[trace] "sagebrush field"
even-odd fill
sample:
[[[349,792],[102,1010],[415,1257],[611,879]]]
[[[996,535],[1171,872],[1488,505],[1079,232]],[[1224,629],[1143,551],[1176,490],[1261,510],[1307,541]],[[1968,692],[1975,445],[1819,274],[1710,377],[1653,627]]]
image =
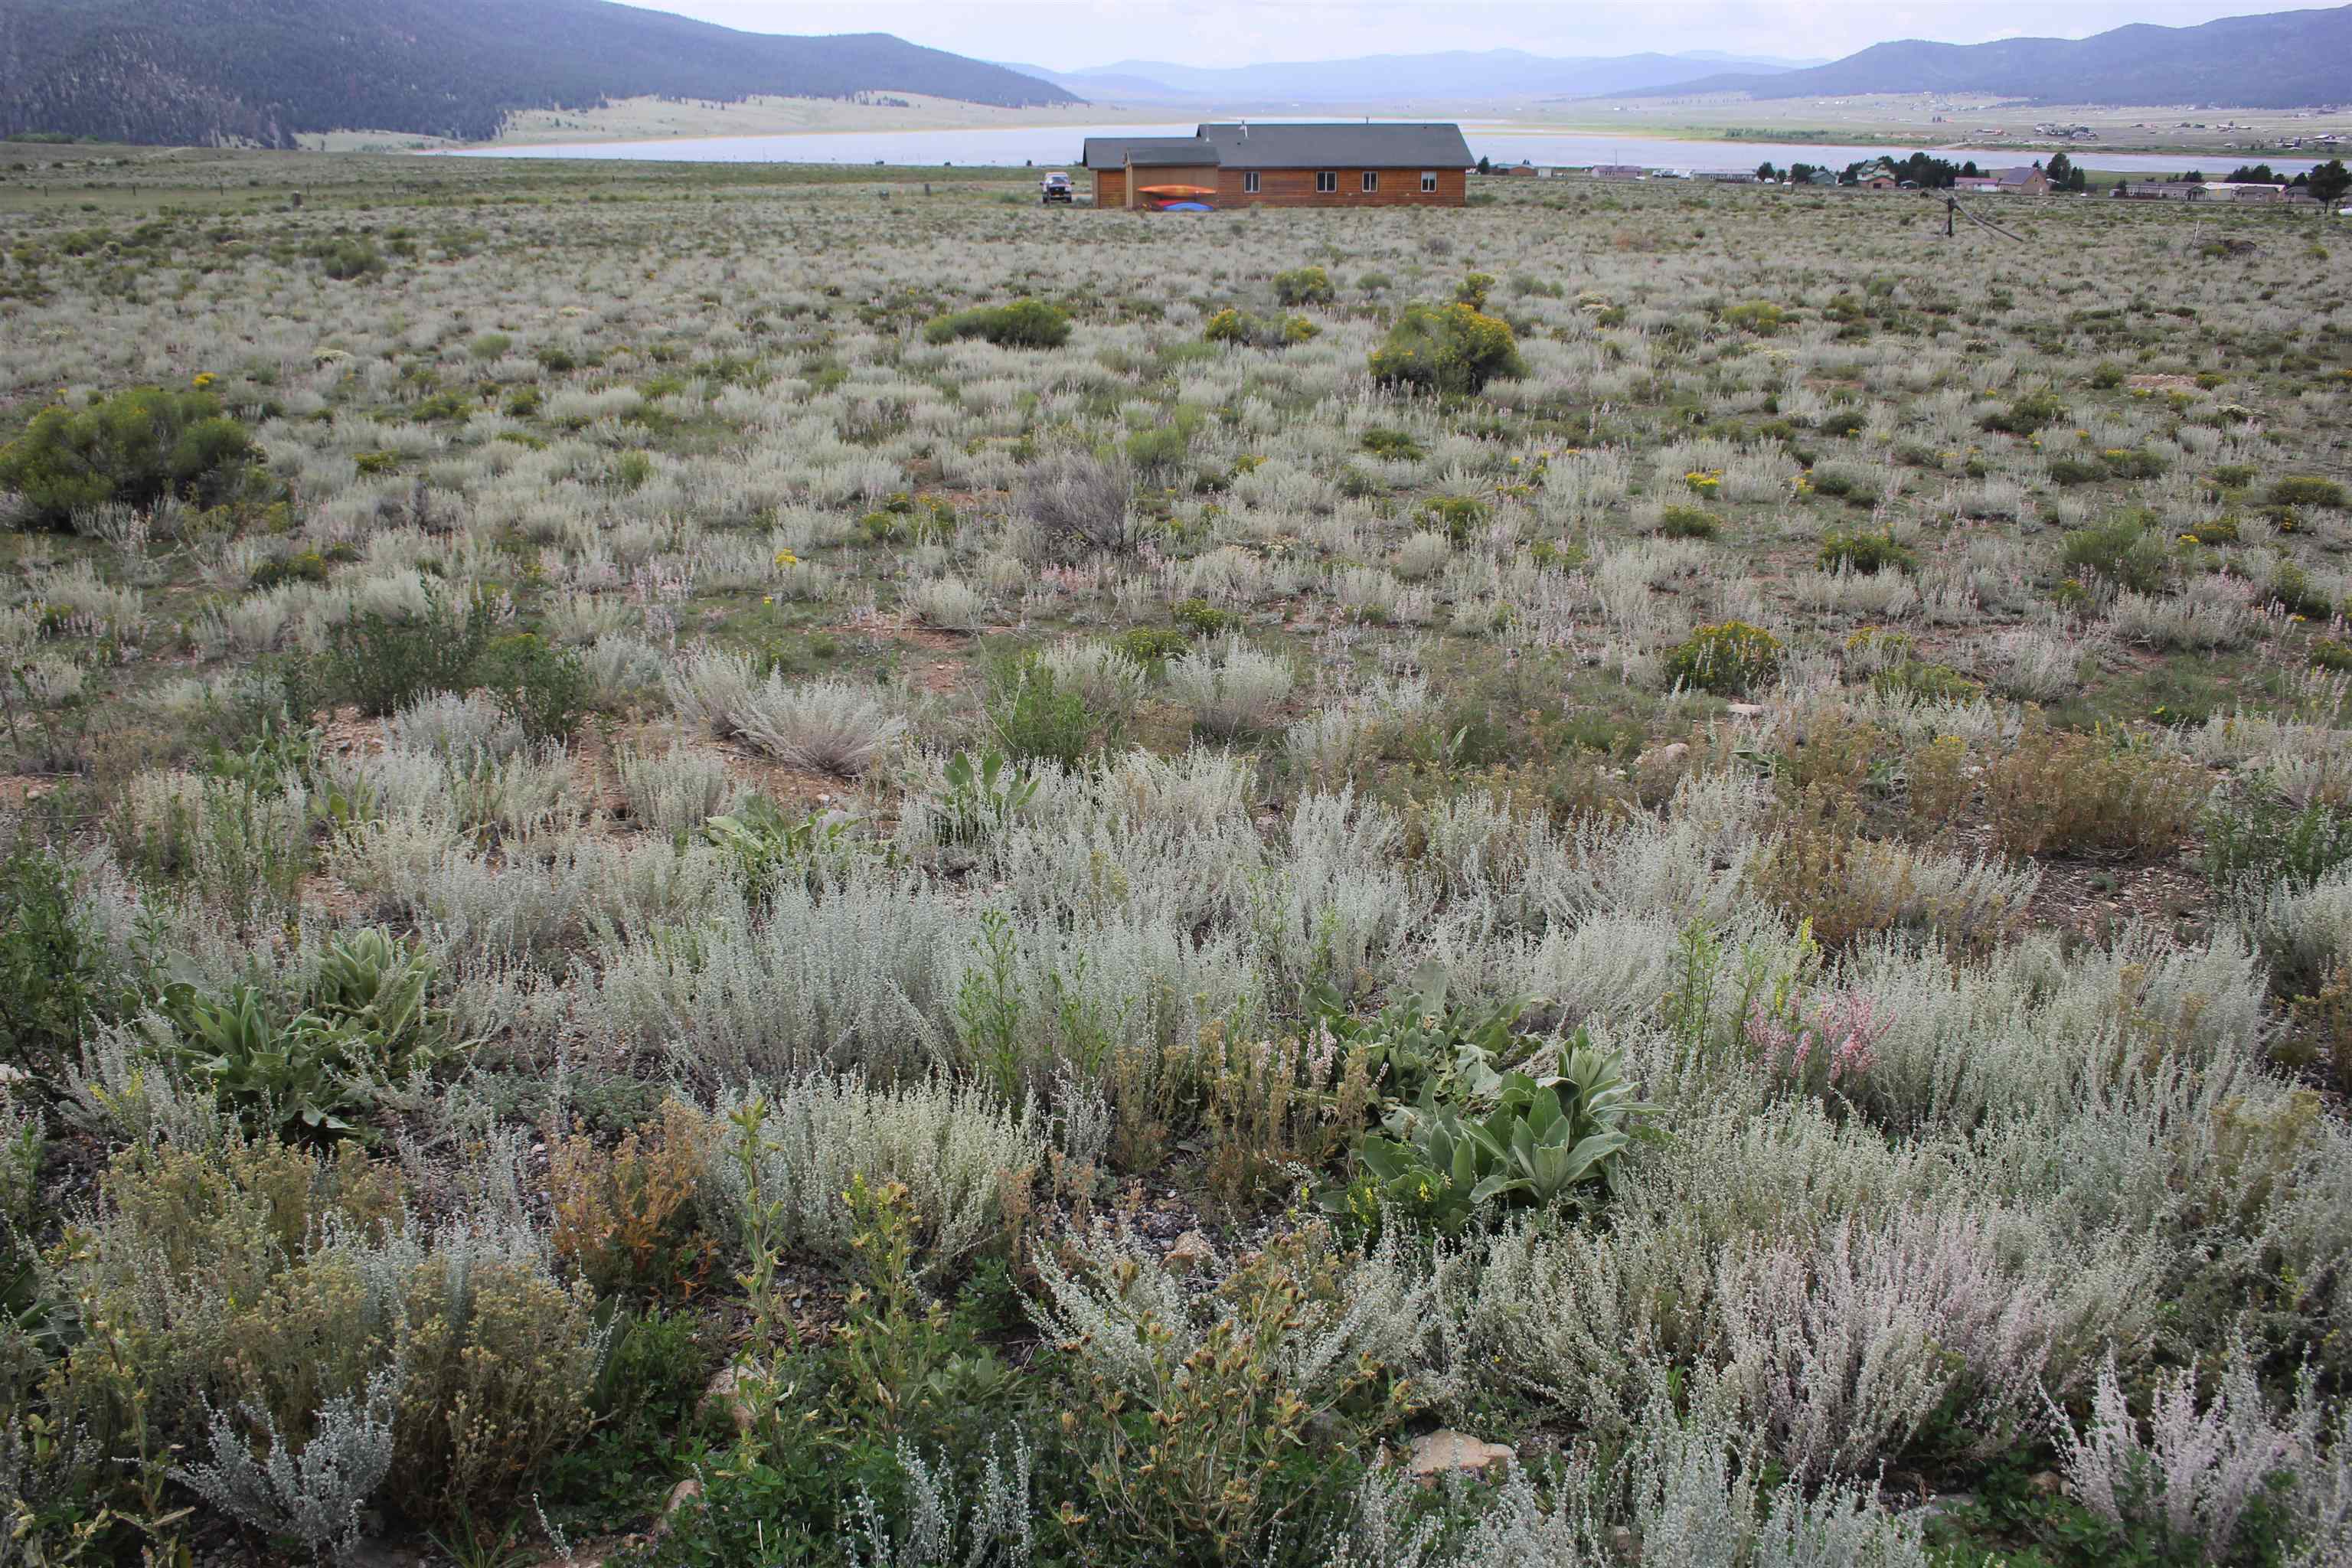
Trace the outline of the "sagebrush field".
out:
[[[2084,199],[1984,201],[2011,240],[1910,195],[1482,180],[1466,211],[1147,215],[1042,209],[1021,177],[187,154],[123,159],[37,147],[0,179],[0,846],[1,1562],[1186,1565],[2345,1564],[2352,1552],[2352,789],[2347,240],[2310,216]]]

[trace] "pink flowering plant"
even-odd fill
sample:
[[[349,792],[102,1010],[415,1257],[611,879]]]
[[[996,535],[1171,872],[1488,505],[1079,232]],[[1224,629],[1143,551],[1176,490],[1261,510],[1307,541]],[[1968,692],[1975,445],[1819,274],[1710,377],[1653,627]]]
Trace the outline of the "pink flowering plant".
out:
[[[1745,1039],[1761,1062],[1790,1086],[1815,1097],[1845,1096],[1875,1064],[1875,1049],[1892,1022],[1874,996],[1858,987],[1845,986],[1817,999],[1800,991],[1790,996],[1753,997],[1743,1025]]]

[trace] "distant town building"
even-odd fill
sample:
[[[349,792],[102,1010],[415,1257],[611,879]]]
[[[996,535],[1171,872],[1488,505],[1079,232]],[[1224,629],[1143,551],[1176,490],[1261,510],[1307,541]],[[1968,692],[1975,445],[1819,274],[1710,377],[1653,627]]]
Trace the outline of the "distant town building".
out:
[[[1645,171],[1641,165],[1599,164],[1594,166],[1592,174],[1595,178],[1606,180],[1634,181],[1645,178]]]

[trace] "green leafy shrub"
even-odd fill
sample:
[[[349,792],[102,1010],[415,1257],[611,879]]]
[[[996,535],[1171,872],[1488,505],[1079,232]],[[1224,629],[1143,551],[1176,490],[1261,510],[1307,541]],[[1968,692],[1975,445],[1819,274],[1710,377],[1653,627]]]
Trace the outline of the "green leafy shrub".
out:
[[[1045,1295],[1037,1313],[1070,1352],[1066,1427],[1084,1477],[1065,1521],[1084,1530],[1070,1560],[1107,1563],[1237,1563],[1261,1560],[1259,1544],[1287,1526],[1303,1534],[1320,1500],[1345,1495],[1358,1469],[1353,1449],[1411,1413],[1411,1393],[1377,1345],[1360,1344],[1353,1318],[1357,1257],[1335,1245],[1326,1226],[1276,1235],[1211,1290],[1189,1290],[1157,1260],[1097,1243],[1069,1262],[1042,1261]]]
[[[1475,531],[1486,524],[1491,515],[1491,508],[1486,502],[1475,497],[1440,496],[1426,500],[1418,511],[1417,520],[1423,526],[1444,531],[1456,544],[1466,542]]]
[[[1860,574],[1874,574],[1889,568],[1908,573],[1917,562],[1914,552],[1894,540],[1891,531],[1867,532],[1857,530],[1850,532],[1832,530],[1823,535],[1816,561],[1822,571],[1833,571],[1842,567]]]
[[[2148,856],[2176,848],[2186,839],[2209,784],[2203,771],[2185,760],[2120,743],[2115,736],[2043,731],[2025,733],[1985,771],[1985,794],[1996,845],[2005,853],[2018,858],[2092,850]]]
[[[325,662],[329,685],[372,716],[383,716],[435,692],[464,689],[488,640],[488,616],[436,594],[421,615],[401,619],[374,610],[355,615],[331,631]]]
[[[1069,316],[1059,308],[1035,299],[1022,299],[1004,305],[978,307],[933,318],[924,328],[925,341],[936,344],[977,337],[998,346],[1043,349],[1061,346],[1069,337],[1073,327]]]
[[[1815,428],[1822,435],[1836,437],[1848,437],[1860,434],[1868,425],[1868,416],[1861,410],[1853,408],[1834,409],[1816,422]]]
[[[2347,506],[2347,492],[2341,482],[2317,476],[2284,476],[2273,481],[2267,493],[2268,501],[2274,506],[2311,505],[2341,510]]]
[[[2071,576],[2092,571],[2133,592],[2152,593],[2162,587],[2168,563],[2168,551],[2163,535],[2145,513],[2130,512],[2103,523],[2072,531],[2065,535],[2061,551],[2062,563]]]
[[[1312,341],[1322,329],[1304,316],[1268,318],[1227,307],[1211,318],[1203,331],[1203,341],[1265,349],[1281,349]]]
[[[1472,272],[1456,287],[1455,299],[1457,302],[1467,305],[1475,310],[1485,310],[1496,280],[1493,275],[1483,272]]]
[[[1995,411],[1985,416],[1980,423],[1985,430],[2019,436],[2031,436],[2067,417],[2066,406],[2054,392],[2045,389],[2024,395],[2013,400],[2007,409]]]
[[[1773,336],[1787,321],[1787,315],[1780,306],[1770,301],[1751,301],[1724,308],[1719,318],[1727,326],[1760,336]]]
[[[355,281],[379,277],[389,268],[386,258],[369,238],[354,237],[343,237],[319,240],[306,247],[305,255],[320,263],[320,269],[328,279],[339,281]]]
[[[1192,637],[1213,637],[1237,630],[1241,627],[1241,616],[1234,612],[1212,605],[1206,598],[1195,595],[1177,602],[1171,609],[1171,617]]]
[[[2264,892],[2282,882],[2294,889],[2306,888],[2352,858],[2352,815],[2317,800],[2297,810],[2266,792],[2257,792],[2240,801],[2216,800],[2208,805],[2199,821],[2206,875],[2216,887]]]
[[[1120,633],[1109,640],[1114,647],[1148,671],[1158,672],[1163,670],[1167,661],[1190,651],[1191,637],[1184,631],[1171,627],[1138,626]]]
[[[2114,478],[2128,479],[2144,479],[2160,478],[2167,470],[2167,462],[2156,453],[2143,448],[2116,447],[2103,449],[2099,455],[2099,463],[2105,472]]]
[[[1271,281],[1277,302],[1289,308],[1331,303],[1336,298],[1336,289],[1326,269],[1319,266],[1309,266],[1276,274]]]
[[[1475,395],[1496,376],[1520,374],[1524,369],[1509,323],[1459,303],[1441,306],[1419,302],[1407,306],[1381,346],[1370,357],[1370,371],[1381,383],[1456,395]]]
[[[575,650],[554,647],[527,632],[489,644],[481,658],[481,680],[503,711],[521,726],[527,737],[535,741],[564,741],[574,735],[593,708],[593,683],[582,655]]]
[[[115,986],[102,943],[78,899],[74,869],[52,852],[19,837],[0,862],[0,1063],[37,1075],[71,1058],[88,1028],[110,1011]]]
[[[1410,434],[1391,428],[1376,426],[1366,430],[1360,439],[1360,445],[1365,451],[1385,458],[1404,461],[1420,461],[1426,456],[1425,451]]]
[[[313,549],[268,559],[255,568],[248,579],[248,586],[256,590],[266,590],[294,582],[323,584],[329,579],[331,565],[322,554]]]
[[[255,447],[242,425],[222,414],[218,401],[205,392],[143,386],[129,389],[79,409],[50,407],[38,411],[22,435],[0,450],[0,491],[16,491],[31,524],[64,528],[76,510],[112,503],[145,507],[170,494],[209,507],[229,499],[247,480]]]
[[[1906,657],[1872,674],[1870,685],[1874,691],[1906,695],[1923,701],[1965,702],[1983,696],[1983,685],[1947,665]]]
[[[2307,571],[2295,562],[2281,559],[2273,569],[2266,587],[2270,597],[2288,613],[2312,620],[2326,621],[2335,614],[2336,605],[2328,594],[2313,583]]]
[[[1700,689],[1721,695],[1743,695],[1762,682],[1778,665],[1782,654],[1780,640],[1764,628],[1736,621],[1703,626],[1667,654],[1666,668],[1671,678]]]
[[[1699,508],[1684,505],[1670,505],[1660,517],[1659,532],[1666,538],[1712,540],[1719,534],[1723,526],[1722,519]]]
[[[1080,691],[1059,686],[1052,669],[1033,654],[1002,665],[993,679],[994,692],[988,710],[991,727],[1005,752],[1018,763],[1049,760],[1075,769],[1097,749],[1098,743],[1115,743],[1119,726],[1116,718],[1096,714]]]
[[[406,1217],[396,1175],[348,1145],[336,1157],[265,1142],[221,1148],[135,1147],[119,1154],[104,1176],[100,1204],[65,1266],[59,1284],[89,1330],[45,1385],[46,1417],[71,1423],[110,1451],[136,1455],[143,1445],[202,1444],[209,1410],[252,1408],[293,1444],[307,1443],[330,1400],[354,1397],[396,1364],[391,1462],[380,1497],[393,1513],[429,1526],[510,1503],[546,1463],[584,1435],[605,1338],[587,1289],[561,1283],[536,1237],[499,1219],[432,1228]]]
[[[1822,495],[1845,500],[1851,505],[1868,506],[1876,493],[1876,485],[1873,480],[1850,469],[1824,467],[1813,469],[1809,477],[1810,489]]]

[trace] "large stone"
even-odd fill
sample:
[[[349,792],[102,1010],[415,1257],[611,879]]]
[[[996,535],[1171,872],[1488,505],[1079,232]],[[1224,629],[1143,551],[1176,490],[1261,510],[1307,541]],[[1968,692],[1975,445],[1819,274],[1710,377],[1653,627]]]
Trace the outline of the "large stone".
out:
[[[1170,1268],[1181,1273],[1188,1273],[1211,1267],[1215,1261],[1214,1250],[1208,1239],[1197,1229],[1190,1229],[1178,1237],[1166,1255],[1165,1261]]]
[[[1406,1473],[1420,1484],[1433,1485],[1446,1473],[1456,1472],[1482,1475],[1497,1466],[1516,1459],[1516,1450],[1512,1446],[1488,1443],[1451,1429],[1441,1429],[1413,1439],[1407,1449]]]
[[[749,1435],[756,1422],[756,1413],[739,1389],[740,1376],[737,1367],[730,1365],[722,1369],[713,1377],[698,1406],[698,1415],[706,1419],[715,1413],[723,1414],[739,1436]]]

